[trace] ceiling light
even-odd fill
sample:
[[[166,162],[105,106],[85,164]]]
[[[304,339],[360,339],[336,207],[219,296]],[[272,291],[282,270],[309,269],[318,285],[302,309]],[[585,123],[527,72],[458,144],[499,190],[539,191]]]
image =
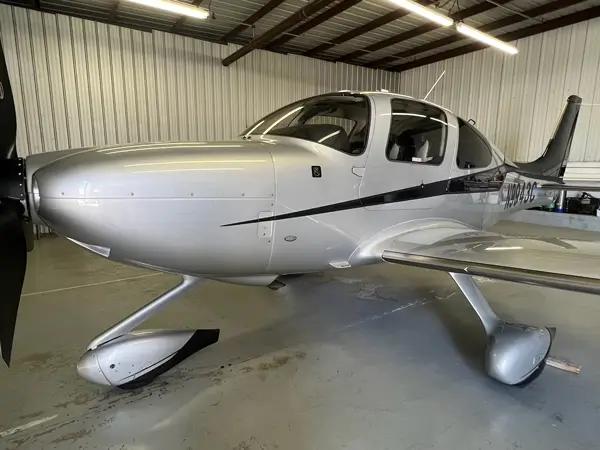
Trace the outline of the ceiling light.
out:
[[[127,1],[167,11],[175,14],[187,16],[199,19],[207,19],[211,14],[205,9],[196,7],[183,3],[166,0],[127,0]]]
[[[440,14],[432,10],[410,0],[391,0],[395,3],[401,7],[406,9],[413,13],[420,15],[432,21],[437,23],[442,26],[450,26],[455,22],[450,18],[442,14]]]
[[[460,33],[471,38],[481,42],[485,44],[499,49],[505,52],[513,55],[518,53],[518,49],[515,47],[478,30],[459,22],[456,26],[456,30]]]

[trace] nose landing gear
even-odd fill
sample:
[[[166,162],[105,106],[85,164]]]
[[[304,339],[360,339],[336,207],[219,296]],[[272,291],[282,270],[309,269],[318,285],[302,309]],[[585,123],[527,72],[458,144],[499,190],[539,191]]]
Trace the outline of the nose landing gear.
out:
[[[114,386],[124,389],[132,389],[142,387],[198,351],[217,342],[219,337],[219,329],[197,330],[152,330],[131,332],[131,330],[159,311],[169,302],[181,296],[198,285],[203,279],[183,275],[182,282],[98,336],[89,344],[88,349],[77,365],[79,375],[91,382],[107,386]]]

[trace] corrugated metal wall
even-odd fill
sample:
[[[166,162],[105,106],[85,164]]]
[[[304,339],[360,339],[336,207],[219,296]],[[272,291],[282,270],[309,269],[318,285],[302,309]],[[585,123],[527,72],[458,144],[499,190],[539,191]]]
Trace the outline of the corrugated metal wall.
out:
[[[447,73],[428,99],[454,111],[463,117],[475,119],[479,128],[514,160],[530,160],[540,155],[552,131],[567,95],[580,94],[586,103],[600,103],[600,18],[517,41],[520,53],[513,57],[488,49],[399,74],[257,50],[228,68],[219,62],[238,47],[233,45],[228,47],[160,32],[147,33],[69,17],[0,5],[0,30],[16,100],[18,119],[18,148],[21,155],[77,147],[148,141],[225,139],[234,136],[259,117],[278,107],[303,97],[343,89],[387,89],[422,98],[443,70]],[[600,107],[583,106],[570,160],[600,162]]]
[[[335,64],[298,56],[256,51],[229,67],[221,66],[221,59],[234,51],[239,46],[225,46],[159,32],[149,33],[63,16],[0,5],[0,31],[17,106],[18,124],[18,152],[23,155],[61,149],[132,142],[178,140],[213,140],[233,137],[257,119],[278,107],[306,96],[344,89],[399,89],[400,75],[342,64]]]
[[[552,132],[567,97],[572,94],[580,95],[587,104],[600,104],[600,18],[513,42],[520,49],[517,56],[507,56],[496,50],[488,49],[412,70],[402,73],[401,92],[420,97],[424,96],[440,74],[446,69],[446,75],[430,96],[429,100],[444,106],[465,118],[473,118],[477,123],[477,127],[513,160],[522,161],[533,159],[541,155]],[[600,161],[600,106],[583,106],[581,112],[573,142],[570,161]]]

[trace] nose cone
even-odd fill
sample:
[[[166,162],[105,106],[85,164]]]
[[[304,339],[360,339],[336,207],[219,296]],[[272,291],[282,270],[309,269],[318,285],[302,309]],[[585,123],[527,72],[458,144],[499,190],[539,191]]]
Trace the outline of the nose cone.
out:
[[[90,382],[102,385],[109,386],[111,385],[101,370],[96,356],[96,352],[92,350],[93,351],[87,351],[81,358],[77,365],[77,371],[80,376]]]

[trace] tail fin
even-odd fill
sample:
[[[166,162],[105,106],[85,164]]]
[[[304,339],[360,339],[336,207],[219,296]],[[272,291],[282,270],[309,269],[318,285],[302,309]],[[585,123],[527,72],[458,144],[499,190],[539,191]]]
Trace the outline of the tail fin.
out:
[[[554,133],[547,146],[542,156],[531,162],[518,164],[520,168],[533,174],[558,177],[562,178],[564,174],[569,156],[573,136],[582,100],[581,98],[575,95],[571,95],[568,99]]]

